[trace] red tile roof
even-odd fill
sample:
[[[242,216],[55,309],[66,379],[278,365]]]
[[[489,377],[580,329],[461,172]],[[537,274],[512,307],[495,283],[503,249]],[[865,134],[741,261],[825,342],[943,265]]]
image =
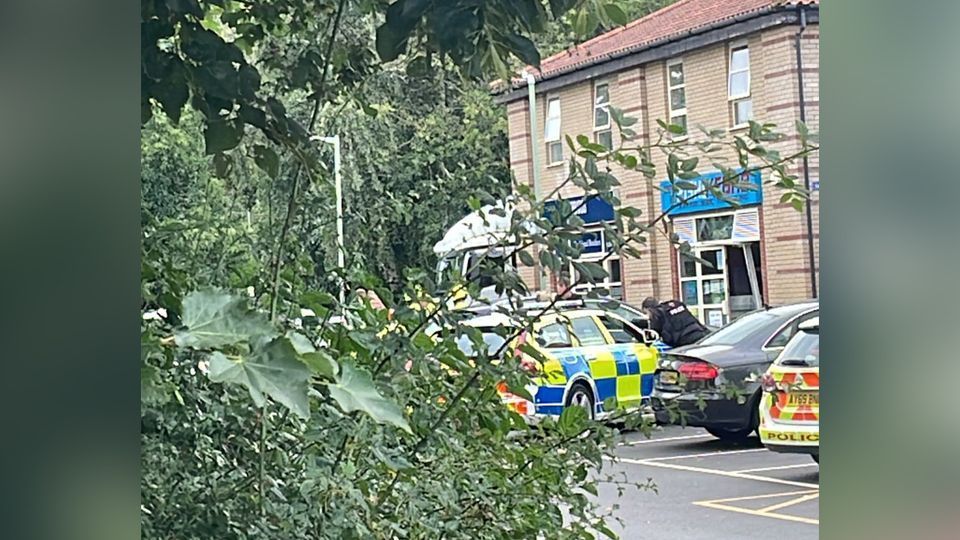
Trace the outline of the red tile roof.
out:
[[[577,46],[542,60],[540,73],[533,69],[538,79],[549,78],[560,73],[569,72],[604,60],[618,53],[635,50],[728,20],[752,14],[758,14],[771,9],[802,5],[819,5],[819,0],[679,0],[673,4],[628,24],[591,39]]]

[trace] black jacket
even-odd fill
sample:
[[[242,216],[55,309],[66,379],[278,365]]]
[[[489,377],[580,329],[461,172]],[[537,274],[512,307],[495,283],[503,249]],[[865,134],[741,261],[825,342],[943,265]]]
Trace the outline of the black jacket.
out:
[[[659,333],[662,341],[673,348],[691,344],[705,336],[708,332],[707,328],[695,317],[690,313],[685,304],[675,300],[670,300],[662,303],[652,309],[652,315],[650,323],[650,327]]]

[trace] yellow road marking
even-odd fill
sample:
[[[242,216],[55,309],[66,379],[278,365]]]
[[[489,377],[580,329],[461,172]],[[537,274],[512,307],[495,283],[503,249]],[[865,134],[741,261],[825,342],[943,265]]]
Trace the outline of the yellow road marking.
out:
[[[712,438],[713,436],[709,434],[701,434],[697,435],[679,436],[656,439],[645,439],[623,443],[621,446],[631,446],[643,444],[649,444],[663,442],[704,438]]]
[[[647,459],[644,461],[657,461],[655,462],[670,460],[688,459],[704,457],[708,457],[737,454],[761,452],[768,451],[766,448],[757,448],[753,449],[736,450],[726,451],[721,451],[702,453],[654,458]]]
[[[819,489],[819,485],[810,483],[793,481],[776,478],[759,476],[750,474],[727,471],[682,465],[649,460],[642,460],[620,457],[612,459],[605,456],[604,459],[610,460],[615,462],[619,461],[632,464],[670,469],[716,475],[739,479],[759,481],[812,489]]]
[[[760,509],[759,512],[770,512],[784,508],[810,500],[815,499],[819,497],[819,492],[814,494],[803,496],[796,499],[791,500],[776,504],[766,507]]]
[[[734,472],[742,473],[761,472],[766,471],[781,470],[797,468],[802,468],[819,466],[814,462],[810,463],[798,464],[781,466],[758,468],[749,469],[736,471]]]
[[[764,512],[745,508],[714,503],[709,501],[704,501],[700,502],[694,502],[693,504],[700,506],[721,510],[737,512],[757,516],[805,523],[815,525],[819,525],[819,520],[815,519],[807,518],[785,514],[779,514],[768,512]]]
[[[802,490],[800,491],[796,491],[780,493],[755,495],[711,500],[701,502],[720,503],[735,502],[742,501],[781,497],[789,496],[819,494],[819,490]]]

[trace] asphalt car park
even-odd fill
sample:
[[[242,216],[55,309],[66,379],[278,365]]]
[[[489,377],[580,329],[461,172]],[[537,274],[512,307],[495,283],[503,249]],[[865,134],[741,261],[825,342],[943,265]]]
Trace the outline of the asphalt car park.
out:
[[[656,429],[650,438],[638,432],[626,433],[624,442],[616,451],[617,459],[606,462],[601,473],[618,475],[624,473],[629,481],[644,483],[651,479],[657,490],[629,488],[620,495],[613,484],[601,483],[598,495],[602,507],[611,509],[624,523],[610,522],[611,528],[626,539],[666,538],[703,539],[819,538],[819,466],[808,455],[774,453],[764,448],[755,435],[738,444],[719,440],[702,429],[666,426]]]

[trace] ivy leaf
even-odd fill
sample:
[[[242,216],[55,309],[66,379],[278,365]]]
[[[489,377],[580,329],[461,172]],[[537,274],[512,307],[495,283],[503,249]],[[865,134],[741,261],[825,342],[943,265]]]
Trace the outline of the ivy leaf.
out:
[[[345,363],[341,367],[341,372],[338,382],[328,386],[331,397],[336,400],[342,410],[347,413],[359,410],[366,413],[378,422],[391,424],[411,433],[410,428],[398,405],[382,396],[375,387],[369,373],[349,364]]]
[[[271,341],[257,350],[250,357],[240,356],[232,359],[218,351],[213,353],[210,358],[209,377],[211,381],[221,383],[236,383],[246,387],[256,406],[263,407],[266,403],[266,395],[280,403],[305,420],[310,416],[308,396],[308,383],[312,372],[299,359],[293,344],[285,336]]]
[[[175,332],[175,342],[180,347],[191,347],[197,349],[222,347],[242,342],[251,343],[259,338],[272,338],[278,334],[263,314],[248,309],[244,298],[224,292],[213,290],[191,292],[182,302],[182,323],[185,328]]]

